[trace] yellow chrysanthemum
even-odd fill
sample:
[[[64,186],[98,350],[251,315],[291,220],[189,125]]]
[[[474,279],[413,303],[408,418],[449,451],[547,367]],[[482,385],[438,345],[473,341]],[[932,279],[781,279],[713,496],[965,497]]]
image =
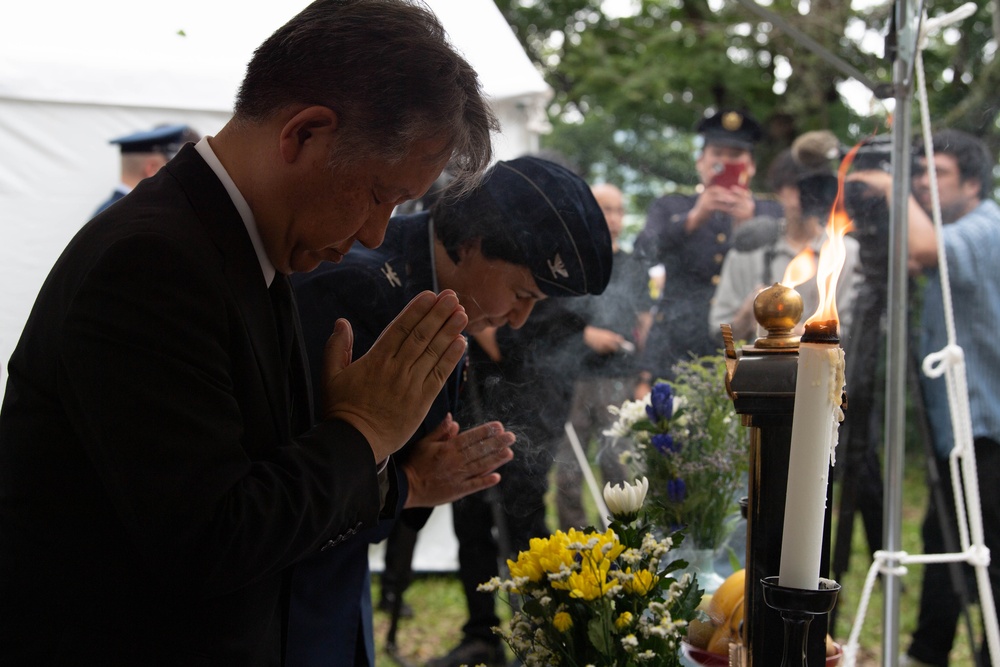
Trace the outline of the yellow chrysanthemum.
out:
[[[632,575],[631,579],[622,583],[627,592],[635,595],[644,596],[648,594],[658,582],[658,578],[652,571],[643,569],[633,573],[629,567],[625,572]]]
[[[567,632],[573,625],[573,621],[571,615],[565,611],[556,613],[553,619],[553,624],[556,629],[561,632]]]
[[[559,572],[563,566],[570,567],[573,562],[574,553],[566,547],[570,542],[568,535],[558,531],[548,538],[531,538],[529,546],[529,550],[520,552],[517,561],[508,560],[508,565],[511,577],[526,577],[532,582],[539,583],[547,573]]]
[[[571,544],[581,544],[579,568],[570,574],[564,580],[552,582],[553,588],[568,590],[571,597],[590,601],[601,597],[615,583],[608,580],[608,573],[615,559],[621,554],[625,547],[619,542],[616,534],[610,528],[604,533],[584,533],[571,529],[568,535]]]
[[[633,619],[633,615],[631,612],[625,611],[615,619],[615,622],[614,622],[616,629],[621,630],[627,627],[632,623]]]

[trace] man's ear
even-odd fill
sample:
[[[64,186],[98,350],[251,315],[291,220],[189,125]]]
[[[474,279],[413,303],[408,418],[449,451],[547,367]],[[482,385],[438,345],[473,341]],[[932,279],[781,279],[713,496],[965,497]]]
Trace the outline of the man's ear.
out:
[[[456,265],[471,255],[481,253],[481,239],[476,239],[468,239],[460,243],[457,249],[457,258]]]
[[[328,107],[315,105],[300,110],[288,119],[282,128],[279,138],[279,148],[282,158],[288,163],[292,163],[299,159],[307,148],[322,146],[327,151],[333,134],[337,129],[339,124],[339,117],[337,113]]]

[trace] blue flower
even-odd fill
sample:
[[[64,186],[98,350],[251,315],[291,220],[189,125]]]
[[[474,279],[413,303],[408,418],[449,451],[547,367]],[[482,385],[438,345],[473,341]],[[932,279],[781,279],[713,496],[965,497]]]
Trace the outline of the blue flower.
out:
[[[677,478],[667,482],[667,496],[670,501],[676,503],[682,503],[686,495],[686,484],[682,479]]]
[[[645,408],[648,416],[652,422],[658,423],[662,420],[670,420],[673,413],[673,405],[672,388],[670,384],[662,382],[657,382],[652,389],[650,399],[650,405]]]
[[[656,450],[665,455],[669,452],[679,452],[681,447],[679,443],[675,443],[672,435],[667,433],[660,433],[652,436],[651,441]]]

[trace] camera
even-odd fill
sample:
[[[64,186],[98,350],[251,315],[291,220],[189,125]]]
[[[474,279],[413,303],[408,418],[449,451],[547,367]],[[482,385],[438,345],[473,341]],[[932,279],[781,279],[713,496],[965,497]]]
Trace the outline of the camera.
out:
[[[889,230],[890,213],[889,202],[881,192],[873,190],[863,182],[853,181],[844,184],[844,202],[846,211],[852,220],[854,227],[853,234],[860,244],[860,257],[864,272],[870,277],[876,277],[872,274],[886,274],[888,264]],[[892,143],[891,137],[883,135],[869,138],[860,147],[855,155],[853,166],[854,171],[880,170],[891,173]]]

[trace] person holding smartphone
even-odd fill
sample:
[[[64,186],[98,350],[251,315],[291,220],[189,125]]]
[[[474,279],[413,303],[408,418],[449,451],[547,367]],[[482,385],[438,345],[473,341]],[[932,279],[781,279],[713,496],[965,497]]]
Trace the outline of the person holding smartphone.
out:
[[[733,228],[752,217],[764,215],[779,218],[784,214],[779,202],[758,199],[748,187],[756,171],[752,147],[764,136],[760,124],[747,113],[736,110],[722,110],[701,120],[696,129],[704,141],[695,163],[700,182],[696,194],[672,194],[656,199],[648,210],[646,225],[635,241],[635,254],[647,268],[660,264],[665,267],[666,279],[660,300],[655,304],[650,330],[639,361],[640,381],[636,389],[637,397],[648,392],[650,383],[659,378],[670,379],[672,365],[693,355],[700,356],[716,352],[715,340],[706,332],[711,300],[719,281],[723,261],[731,245]]]

